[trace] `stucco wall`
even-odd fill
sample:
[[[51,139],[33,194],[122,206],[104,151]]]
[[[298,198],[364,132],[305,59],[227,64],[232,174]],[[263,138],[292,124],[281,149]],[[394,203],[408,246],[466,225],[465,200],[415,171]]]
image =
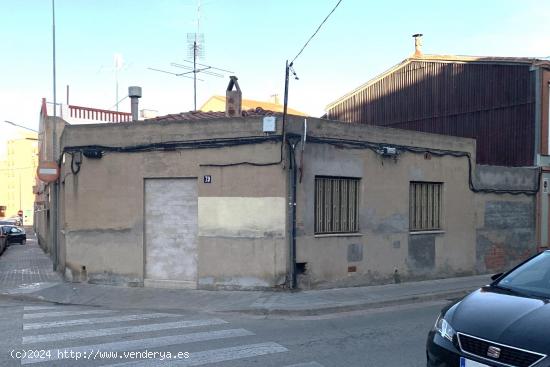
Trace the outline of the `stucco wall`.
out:
[[[213,149],[196,149],[131,153],[107,153],[100,159],[84,158],[78,175],[70,174],[70,159],[66,159],[63,169],[65,176],[64,191],[66,207],[64,228],[68,276],[80,281],[84,277],[90,282],[142,285],[144,276],[144,178],[198,178],[198,288],[241,288],[274,287],[284,282],[287,266],[287,245],[285,241],[286,173],[277,165],[250,168],[250,166],[202,167],[201,164],[238,162],[245,160],[270,162],[279,160],[280,144],[270,142],[261,144]],[[183,137],[201,139],[212,135],[196,127],[191,130],[189,124],[173,123],[162,127],[142,125],[131,129],[126,125],[69,127],[64,136],[64,146],[90,145],[95,144],[121,146],[154,141],[176,140]],[[210,128],[223,137],[261,135],[259,119],[250,122],[243,119],[236,124],[211,124]],[[205,175],[211,176],[212,183],[202,182]],[[81,274],[84,265],[86,274]]]
[[[61,138],[65,127],[67,123],[59,117],[55,118],[51,116],[43,116],[42,114],[39,124],[38,146],[39,152],[39,162],[46,161],[53,161],[58,157],[61,150]],[[50,235],[50,216],[49,209],[52,205],[49,201],[52,196],[53,184],[47,184],[37,179],[36,182],[38,192],[35,197],[35,202],[41,203],[38,206],[39,210],[34,213],[34,228],[41,247],[46,251],[51,254],[52,249]],[[55,155],[53,151],[53,133],[54,123],[56,128],[57,145]],[[58,231],[58,236],[63,234]]]
[[[528,243],[534,231],[534,203],[530,197],[508,195],[476,194],[468,187],[469,168],[467,157],[442,156],[402,151],[397,159],[385,158],[369,149],[353,149],[336,144],[314,143],[314,138],[364,141],[467,153],[475,163],[475,140],[307,118],[307,134],[310,139],[305,146],[302,160],[300,142],[296,147],[297,159],[303,177],[297,185],[297,263],[307,263],[307,272],[299,277],[302,287],[325,287],[393,282],[395,269],[402,280],[444,277],[491,271],[496,267],[482,266],[494,245],[501,243],[510,251],[505,266],[525,255],[523,243]],[[268,142],[203,149],[186,149],[132,153],[108,152],[100,159],[84,158],[78,175],[70,172],[70,156],[66,156],[62,171],[64,206],[62,228],[64,235],[63,253],[69,278],[93,282],[141,285],[144,279],[144,180],[148,178],[196,178],[198,186],[198,288],[255,288],[279,286],[284,283],[288,268],[289,239],[288,163],[263,166],[245,164],[217,167],[207,164],[230,164],[239,162],[274,163],[280,159],[280,142]],[[235,118],[194,122],[129,123],[102,125],[68,126],[63,135],[64,147],[96,145],[119,147],[162,142],[256,137],[263,137],[260,118]],[[359,233],[344,235],[314,235],[314,180],[317,175],[360,178]],[[443,182],[443,225],[441,231],[418,234],[409,232],[409,186],[411,181]],[[527,186],[531,173],[488,168],[481,172],[473,172],[475,184],[513,188]],[[302,136],[304,129],[304,118],[290,117],[286,132]],[[205,175],[211,176],[211,183],[202,182]],[[280,118],[277,124],[277,134],[281,133]]]
[[[391,282],[396,268],[402,279],[440,277],[473,273],[475,264],[474,195],[468,186],[468,164],[466,158],[447,157],[426,159],[422,154],[403,153],[397,160],[383,158],[369,150],[348,150],[326,145],[308,144],[304,157],[304,176],[298,190],[298,205],[299,211],[297,248],[298,262],[307,262],[306,286],[326,286],[383,283]],[[359,233],[350,235],[314,235],[314,180],[316,175],[325,176],[356,177],[361,178],[360,193]],[[443,227],[441,232],[425,234],[409,234],[409,186],[411,181],[443,182]],[[359,258],[348,255],[358,245],[363,255]],[[348,267],[355,267],[354,272],[348,272]]]

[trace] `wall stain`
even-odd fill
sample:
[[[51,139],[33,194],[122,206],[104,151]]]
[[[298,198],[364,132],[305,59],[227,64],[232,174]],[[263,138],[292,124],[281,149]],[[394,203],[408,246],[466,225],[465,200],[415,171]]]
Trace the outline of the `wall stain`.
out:
[[[476,272],[481,273],[491,272],[496,273],[509,269],[537,252],[534,215],[535,209],[534,199],[528,202],[522,201],[488,201],[485,206],[484,227],[476,230]]]

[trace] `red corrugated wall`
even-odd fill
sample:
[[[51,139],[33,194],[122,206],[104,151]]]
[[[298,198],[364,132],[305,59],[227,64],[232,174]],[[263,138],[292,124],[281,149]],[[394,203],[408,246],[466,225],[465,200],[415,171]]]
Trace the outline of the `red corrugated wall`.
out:
[[[512,166],[533,166],[535,134],[534,127],[535,120],[534,81],[529,64],[465,63],[414,61],[331,107],[327,113],[327,118],[342,121],[369,124],[477,139],[477,162],[481,164]]]

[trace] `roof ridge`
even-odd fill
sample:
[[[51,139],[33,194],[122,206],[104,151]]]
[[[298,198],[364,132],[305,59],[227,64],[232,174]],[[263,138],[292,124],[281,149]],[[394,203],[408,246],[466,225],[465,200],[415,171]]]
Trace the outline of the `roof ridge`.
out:
[[[529,64],[546,67],[550,69],[550,59],[518,57],[486,56],[445,55],[431,54],[424,54],[420,56],[416,56],[412,55],[404,60],[381,73],[330,103],[325,106],[325,111],[327,111],[334,106],[347,98],[352,96],[374,83],[414,61],[441,62],[468,62],[491,63],[514,63]]]

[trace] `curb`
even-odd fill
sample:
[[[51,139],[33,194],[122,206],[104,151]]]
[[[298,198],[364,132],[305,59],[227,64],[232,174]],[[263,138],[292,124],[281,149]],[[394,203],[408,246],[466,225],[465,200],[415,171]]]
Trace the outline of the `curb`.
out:
[[[373,301],[355,304],[344,304],[340,305],[323,307],[291,309],[278,306],[271,308],[260,307],[254,308],[222,310],[210,309],[206,312],[229,314],[240,314],[260,316],[315,316],[356,311],[375,309],[399,305],[419,303],[438,300],[450,300],[461,298],[472,292],[475,288],[421,294],[408,296],[387,300]],[[6,298],[23,301],[38,302],[45,302],[60,305],[74,305],[94,307],[107,307],[107,305],[89,303],[65,302],[49,299],[43,296],[38,296],[27,294],[18,294],[0,293],[0,298]],[[180,311],[195,312],[200,311],[201,307],[183,307],[176,310]],[[140,308],[139,303],[135,303],[132,308]],[[148,309],[151,307],[142,307]]]
[[[435,293],[424,294],[376,302],[369,302],[358,304],[336,306],[312,308],[313,309],[293,309],[271,308],[240,309],[232,310],[222,310],[214,312],[227,313],[244,314],[260,316],[317,316],[331,314],[374,309],[378,309],[391,306],[419,303],[437,300],[446,299],[450,302],[454,299],[462,298],[478,288],[473,289]]]

